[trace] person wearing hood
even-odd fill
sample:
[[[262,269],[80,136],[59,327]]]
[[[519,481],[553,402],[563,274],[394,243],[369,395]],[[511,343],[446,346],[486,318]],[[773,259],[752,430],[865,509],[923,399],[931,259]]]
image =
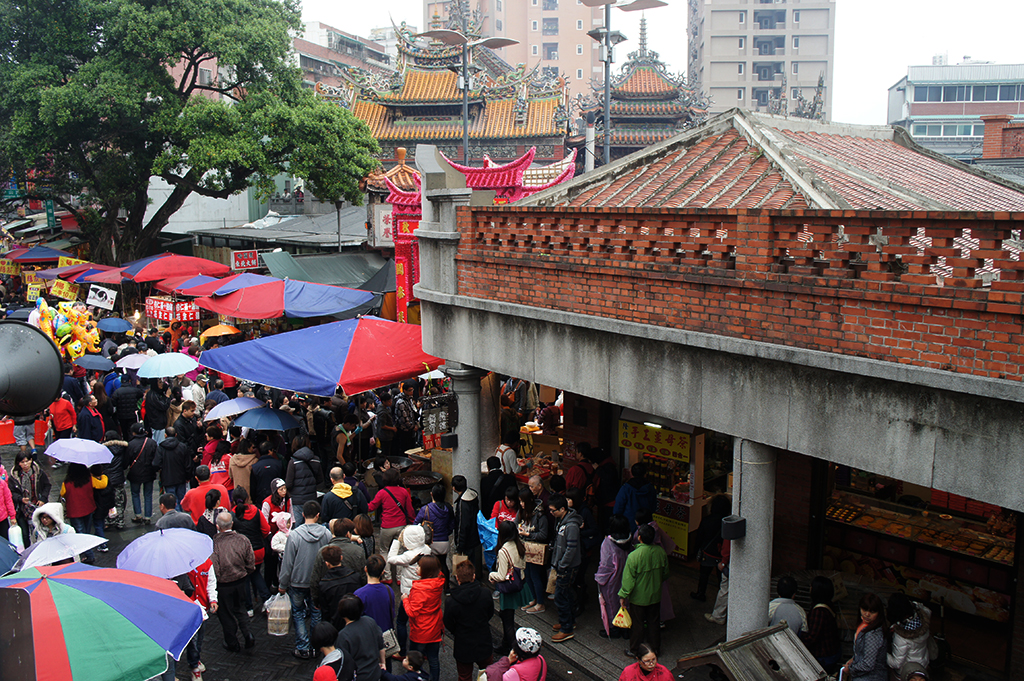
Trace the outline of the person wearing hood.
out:
[[[32,522],[35,529],[33,543],[62,534],[74,534],[75,530],[68,524],[64,520],[63,505],[59,502],[50,502],[36,508],[32,516]],[[69,559],[55,564],[71,563],[73,562]]]
[[[324,656],[313,676],[313,681],[336,681],[340,679],[353,679],[355,675],[355,666],[351,656],[346,656],[335,645],[339,630],[330,622],[321,622],[311,631],[311,643],[315,650],[319,650]]]
[[[295,528],[289,533],[282,561],[279,578],[278,593],[289,595],[296,634],[294,656],[300,659],[310,659],[313,655],[308,632],[321,621],[321,613],[313,604],[310,588],[310,581],[314,565],[319,558],[319,551],[330,541],[330,534],[324,526],[319,524],[320,504],[310,499],[302,507],[303,524]]]
[[[898,592],[889,597],[886,611],[887,619],[892,623],[892,637],[891,650],[886,657],[889,668],[900,675],[906,663],[915,663],[927,669],[930,659],[928,644],[930,637],[930,627],[931,611],[925,605],[911,601],[906,595]]]
[[[192,453],[184,442],[178,439],[177,432],[174,427],[169,426],[165,428],[165,439],[157,445],[157,452],[153,460],[153,466],[160,471],[160,482],[165,492],[174,494],[177,501],[177,510],[181,510],[180,500],[184,499],[187,489],[187,481],[192,478],[194,461]]]
[[[635,520],[636,512],[641,508],[654,509],[656,496],[654,486],[646,480],[647,466],[642,462],[638,462],[630,468],[631,478],[621,486],[615,500],[612,513],[624,515],[629,523],[630,533],[635,532],[637,526]]]
[[[400,599],[406,598],[411,591],[413,582],[419,578],[418,563],[422,557],[430,554],[431,550],[425,541],[425,529],[419,525],[407,525],[399,534],[395,541],[391,544],[386,561],[396,572],[400,587]],[[406,646],[408,615],[400,602],[398,610],[396,631],[401,649],[400,654],[405,654]]]
[[[256,497],[252,495],[251,484],[252,467],[259,458],[257,452],[255,443],[249,439],[241,439],[238,452],[232,455],[229,464],[229,475],[235,489],[244,489],[248,495],[255,499]]]
[[[296,524],[300,524],[302,520],[301,515],[303,507],[306,502],[316,500],[318,487],[323,484],[324,478],[319,460],[309,446],[308,436],[300,434],[292,439],[292,456],[288,463],[285,476],[285,483],[291,495],[293,504],[293,517]]]
[[[569,506],[565,496],[553,495],[549,501],[549,512],[557,522],[552,552],[552,569],[556,571],[555,594],[555,604],[558,611],[559,619],[556,632],[553,637],[553,642],[561,642],[574,638],[573,630],[575,626],[575,594],[573,586],[582,558],[581,554],[580,533],[581,519],[578,513]]]
[[[453,653],[458,673],[458,681],[471,681],[475,678],[472,673],[474,664],[483,671],[493,660],[492,641],[489,624],[494,612],[494,602],[490,591],[477,580],[474,566],[471,561],[462,561],[454,569],[457,585],[452,588],[445,604],[443,621],[445,627],[453,636]]]
[[[411,651],[418,651],[426,657],[429,663],[431,681],[439,681],[440,674],[439,651],[443,636],[442,603],[445,580],[440,570],[440,562],[435,556],[425,555],[417,563],[418,579],[413,582],[408,596],[403,599],[402,606],[409,618],[409,647]]]
[[[346,519],[353,520],[357,514],[368,512],[368,503],[362,492],[345,482],[343,468],[335,467],[330,470],[331,489],[322,496],[322,505],[321,520],[325,525],[336,519]]]
[[[266,499],[272,494],[274,481],[278,479],[284,480],[285,468],[277,457],[273,442],[266,440],[259,444],[258,449],[259,457],[253,464],[251,468],[250,497],[256,501],[261,501]]]
[[[609,534],[603,540],[600,551],[600,561],[595,575],[610,631],[602,628],[599,632],[600,637],[620,638],[626,635],[625,631],[610,624],[614,620],[619,608],[618,593],[622,583],[622,577],[631,544],[631,540],[626,519],[620,515],[612,515],[609,520],[608,528]]]

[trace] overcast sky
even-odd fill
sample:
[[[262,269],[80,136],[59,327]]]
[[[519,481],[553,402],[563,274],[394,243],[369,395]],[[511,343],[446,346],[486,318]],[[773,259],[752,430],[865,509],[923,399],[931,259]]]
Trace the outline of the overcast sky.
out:
[[[968,57],[1000,63],[1024,63],[1024,42],[1020,38],[1020,28],[1024,23],[1024,0],[837,0],[834,84],[832,121],[864,124],[885,124],[887,89],[905,74],[909,65],[930,64],[933,54],[946,53],[953,65]],[[318,20],[350,33],[367,37],[371,28],[405,21],[422,29],[423,0],[303,0],[303,18],[307,21]],[[686,0],[667,0],[669,6],[648,11],[649,47],[658,52],[674,73],[686,71]],[[612,29],[622,31],[629,39],[616,50],[616,63],[621,64],[627,53],[637,49],[640,13],[612,10]]]

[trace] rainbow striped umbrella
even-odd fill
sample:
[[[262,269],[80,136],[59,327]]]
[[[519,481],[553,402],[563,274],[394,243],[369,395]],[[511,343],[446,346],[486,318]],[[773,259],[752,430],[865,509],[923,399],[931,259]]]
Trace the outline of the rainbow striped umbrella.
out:
[[[0,658],[0,678],[30,681],[143,681],[165,672],[167,652],[177,660],[203,621],[200,606],[186,598],[174,582],[126,570],[93,567],[79,563],[32,568],[0,578],[0,638],[3,654]]]

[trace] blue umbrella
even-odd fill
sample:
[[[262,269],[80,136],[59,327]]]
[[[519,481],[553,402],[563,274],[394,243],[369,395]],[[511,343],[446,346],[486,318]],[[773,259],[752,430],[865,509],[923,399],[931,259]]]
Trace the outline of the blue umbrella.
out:
[[[285,412],[267,407],[261,407],[244,412],[234,420],[234,425],[260,430],[286,431],[300,426],[299,421],[289,414]]]
[[[108,317],[100,320],[97,324],[98,328],[103,331],[113,333],[122,333],[132,329],[133,327],[131,323],[123,319],[116,317]]]
[[[35,308],[30,307],[24,308],[17,309],[9,313],[7,318],[9,319],[27,321]]]
[[[0,574],[8,572],[15,564],[19,560],[19,555],[15,546],[5,539],[0,540]]]
[[[87,370],[100,371],[109,371],[115,367],[114,362],[99,355],[85,355],[72,361],[77,365]]]
[[[176,376],[188,373],[198,368],[199,364],[195,359],[186,354],[178,352],[170,352],[151,357],[139,367],[138,377],[143,378],[159,378]]]
[[[64,438],[56,440],[46,448],[45,453],[57,460],[70,463],[78,463],[88,466],[111,463],[113,456],[111,450],[102,444],[87,439],[77,438]]]
[[[241,397],[223,402],[215,406],[207,415],[204,420],[211,421],[224,417],[231,417],[249,410],[259,408],[265,406],[265,402],[253,398],[245,397]]]
[[[116,562],[117,568],[138,572],[164,578],[170,578],[187,573],[204,563],[213,551],[213,540],[206,534],[183,528],[168,528],[145,534],[133,541],[121,551]]]

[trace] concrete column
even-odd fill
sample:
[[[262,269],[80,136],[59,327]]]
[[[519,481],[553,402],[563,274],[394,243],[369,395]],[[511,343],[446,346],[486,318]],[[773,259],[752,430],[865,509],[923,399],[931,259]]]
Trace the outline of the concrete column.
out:
[[[466,479],[469,487],[479,492],[481,479],[480,465],[483,458],[481,450],[481,388],[480,379],[488,372],[455,362],[449,362],[445,368],[445,373],[452,378],[453,390],[457,397],[459,417],[456,432],[458,436],[458,444],[453,453],[453,475],[463,475]]]
[[[727,640],[733,640],[746,633],[766,627],[770,591],[776,468],[776,453],[771,447],[738,438],[734,441],[734,463],[733,514],[746,518],[746,536],[732,541],[729,578]]]

